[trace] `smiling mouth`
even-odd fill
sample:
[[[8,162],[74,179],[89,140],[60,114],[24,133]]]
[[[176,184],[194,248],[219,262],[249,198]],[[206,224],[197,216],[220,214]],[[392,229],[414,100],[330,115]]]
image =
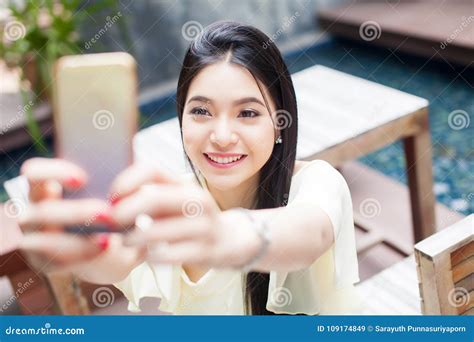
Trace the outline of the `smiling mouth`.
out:
[[[206,153],[203,153],[204,155],[210,162],[222,165],[230,165],[235,164],[240,161],[244,159],[248,156],[246,154],[236,155],[228,157],[218,157],[210,155]]]

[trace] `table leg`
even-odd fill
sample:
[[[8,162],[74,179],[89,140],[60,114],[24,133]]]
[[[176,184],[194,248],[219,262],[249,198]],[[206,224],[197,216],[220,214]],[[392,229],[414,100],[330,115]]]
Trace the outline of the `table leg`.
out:
[[[406,161],[407,177],[410,195],[414,238],[415,243],[420,241],[435,233],[435,199],[433,191],[432,156],[432,150],[430,133],[429,129],[428,110],[426,114],[421,118],[420,123],[422,128],[415,135],[404,138],[404,148]]]
[[[45,276],[49,291],[55,302],[55,312],[60,315],[86,315],[91,313],[86,300],[83,296],[73,275],[69,273],[56,273]]]

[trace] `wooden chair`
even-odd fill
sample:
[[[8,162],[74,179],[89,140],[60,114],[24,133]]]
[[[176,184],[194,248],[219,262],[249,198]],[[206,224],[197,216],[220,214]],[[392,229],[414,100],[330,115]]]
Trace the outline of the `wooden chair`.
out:
[[[416,244],[415,249],[415,255],[421,298],[421,306],[423,314],[432,315],[474,315],[474,213],[461,221]]]

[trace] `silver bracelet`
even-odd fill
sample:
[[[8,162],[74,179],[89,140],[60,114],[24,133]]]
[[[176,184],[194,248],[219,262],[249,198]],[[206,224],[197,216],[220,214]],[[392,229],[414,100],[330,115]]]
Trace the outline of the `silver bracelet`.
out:
[[[255,255],[243,265],[238,268],[243,272],[247,272],[251,271],[258,262],[266,253],[268,249],[269,245],[271,241],[270,234],[267,224],[262,220],[257,220],[249,214],[249,209],[238,207],[230,210],[240,211],[244,213],[248,217],[252,224],[252,227],[257,234],[260,240],[260,245],[259,249]]]

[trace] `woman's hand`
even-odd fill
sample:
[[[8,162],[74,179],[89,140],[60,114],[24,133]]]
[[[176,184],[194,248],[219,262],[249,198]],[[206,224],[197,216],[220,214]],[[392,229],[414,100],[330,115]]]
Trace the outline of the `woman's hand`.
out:
[[[135,246],[149,246],[148,259],[156,262],[177,264],[184,263],[199,265],[224,267],[236,266],[244,264],[258,248],[258,240],[255,233],[249,228],[249,221],[240,212],[221,212],[213,197],[206,191],[194,183],[185,183],[160,170],[135,165],[122,172],[113,184],[111,196],[117,198],[112,215],[117,222],[122,225],[132,225],[139,214],[146,214],[153,219],[145,230],[137,229],[125,237],[125,244]]]
[[[59,159],[34,158],[25,162],[21,168],[21,172],[28,180],[30,190],[29,194],[30,204],[19,218],[18,223],[25,234],[21,243],[21,247],[29,261],[37,270],[45,273],[55,271],[74,271],[97,258],[106,250],[109,244],[109,236],[105,234],[96,234],[88,236],[79,236],[63,232],[63,226],[68,225],[83,225],[87,222],[100,222],[104,224],[112,224],[110,213],[110,206],[104,201],[96,199],[64,200],[62,196],[63,189],[67,191],[73,191],[82,187],[87,181],[87,175],[81,168],[69,162]]]

